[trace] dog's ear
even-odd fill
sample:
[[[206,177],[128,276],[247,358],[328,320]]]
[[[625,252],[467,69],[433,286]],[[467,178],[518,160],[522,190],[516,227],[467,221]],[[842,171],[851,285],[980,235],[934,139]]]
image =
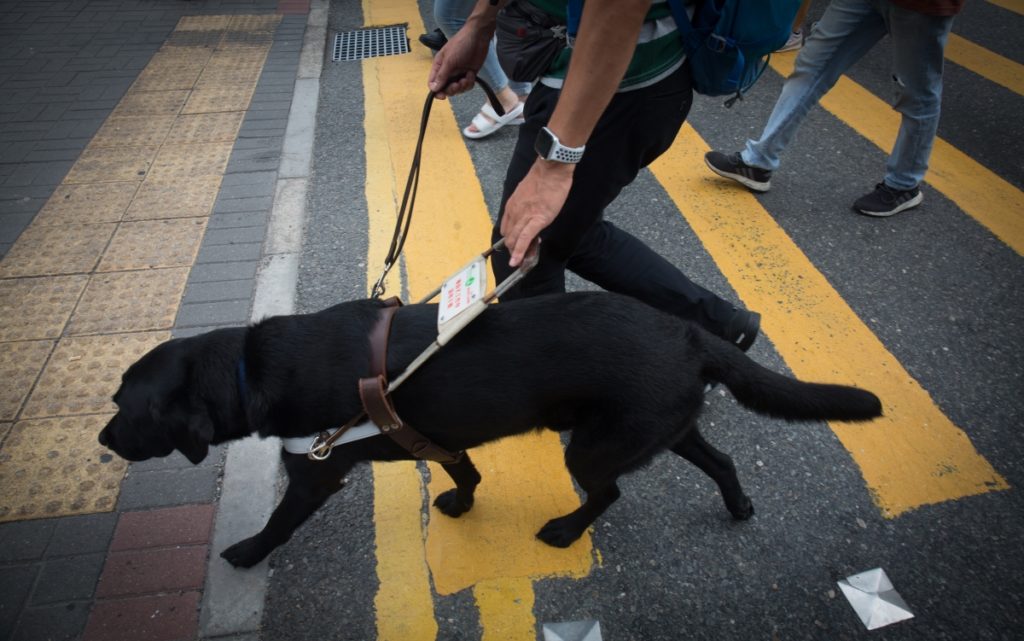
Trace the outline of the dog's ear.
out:
[[[210,418],[204,410],[199,410],[189,417],[186,429],[177,431],[175,435],[175,446],[192,464],[197,464],[204,460],[208,453],[210,443],[214,435],[214,426]]]

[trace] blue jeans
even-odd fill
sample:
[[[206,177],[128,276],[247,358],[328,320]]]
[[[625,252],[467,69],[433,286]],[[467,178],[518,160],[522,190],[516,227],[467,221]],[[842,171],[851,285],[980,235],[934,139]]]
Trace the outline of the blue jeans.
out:
[[[841,75],[888,33],[893,39],[893,75],[896,85],[895,109],[902,115],[899,133],[886,165],[885,183],[895,189],[906,190],[916,188],[925,175],[940,116],[944,50],[953,18],[925,15],[899,7],[888,0],[833,0],[807,39],[796,59],[793,72],[787,80],[759,140],[748,140],[741,157],[746,164],[773,171],[779,167],[779,154],[786,148],[808,112],[835,83]]]
[[[461,29],[476,3],[476,0],[435,0],[433,8],[434,19],[438,26],[448,39],[452,38],[456,32]],[[495,43],[492,38],[487,56],[478,74],[495,92],[499,92],[507,86],[519,96],[526,96],[530,91],[531,83],[510,82],[498,61],[495,49]]]

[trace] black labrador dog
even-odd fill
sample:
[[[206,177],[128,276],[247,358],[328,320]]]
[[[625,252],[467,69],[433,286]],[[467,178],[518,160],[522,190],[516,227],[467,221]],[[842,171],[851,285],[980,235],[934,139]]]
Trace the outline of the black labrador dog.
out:
[[[735,346],[685,321],[624,296],[592,292],[538,297],[492,305],[392,394],[397,414],[407,423],[448,451],[466,450],[497,439],[541,428],[572,432],[564,456],[569,471],[587,495],[581,507],[544,525],[536,535],[551,546],[570,546],[619,496],[616,478],[645,464],[666,448],[696,465],[717,483],[731,516],[745,520],[754,513],[729,457],[707,444],[696,427],[707,381],[722,382],[743,405],[759,413],[790,420],[869,420],[882,414],[877,396],[853,387],[802,382],[762,368]],[[119,410],[99,435],[99,441],[132,462],[166,455],[177,449],[195,464],[207,456],[208,446],[250,435],[300,437],[344,424],[362,412],[357,380],[369,375],[369,332],[382,311],[380,300],[358,300],[310,314],[273,317],[246,328],[219,329],[196,337],[174,339],[155,348],[128,369],[113,399]],[[410,459],[411,455],[384,434],[338,446],[325,462],[282,451],[289,482],[284,496],[261,532],[228,548],[221,555],[235,566],[248,567],[260,562],[342,486],[343,476],[358,462]],[[400,307],[392,325],[387,358],[388,377],[392,380],[437,337],[435,304]],[[435,499],[435,507],[454,518],[471,508],[480,476],[468,456],[444,467],[456,486]]]

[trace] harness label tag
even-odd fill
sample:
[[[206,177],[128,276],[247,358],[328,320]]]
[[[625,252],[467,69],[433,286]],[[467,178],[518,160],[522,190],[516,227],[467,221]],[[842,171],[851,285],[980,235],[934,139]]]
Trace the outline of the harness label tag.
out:
[[[439,299],[438,324],[439,332],[448,323],[471,306],[475,302],[483,299],[486,294],[486,258],[479,257],[443,283]]]

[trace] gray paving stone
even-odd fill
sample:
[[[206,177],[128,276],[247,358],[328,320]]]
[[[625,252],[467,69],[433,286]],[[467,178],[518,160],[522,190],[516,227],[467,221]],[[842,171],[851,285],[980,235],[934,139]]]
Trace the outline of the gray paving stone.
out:
[[[250,260],[259,260],[262,253],[262,241],[251,243],[213,244],[204,244],[201,248],[197,258],[196,264],[231,262]]]
[[[273,204],[273,198],[271,194],[263,196],[231,198],[219,198],[216,202],[213,209],[214,213],[229,213],[259,211],[269,210]]]
[[[203,240],[203,245],[223,245],[245,243],[262,243],[264,239],[266,231],[265,226],[252,226],[250,227],[245,227],[225,229],[209,229],[206,233]]]
[[[215,214],[211,216],[208,225],[208,230],[214,229],[243,228],[257,226],[265,226],[269,217],[269,213],[265,211],[257,212],[246,212],[226,214]]]
[[[86,601],[67,603],[39,608],[26,608],[10,641],[71,641],[79,639],[87,621],[91,603]]]
[[[277,178],[277,172],[275,171],[250,172],[227,173],[222,181],[222,190],[226,187],[235,187],[240,186],[274,184]]]
[[[104,552],[68,557],[48,561],[43,564],[29,602],[29,606],[38,606],[77,600],[87,600],[92,598],[106,556]]]
[[[11,638],[20,612],[27,600],[34,584],[39,569],[38,565],[19,565],[21,566],[0,567],[0,638],[5,639]]]
[[[251,301],[255,286],[253,280],[238,280],[236,281],[223,281],[211,283],[197,283],[188,285],[182,299],[182,303],[198,303],[219,301],[240,300]]]
[[[225,177],[217,201],[251,197],[271,197],[275,194],[276,182],[276,172],[267,172],[263,174],[269,178],[258,182],[225,184],[230,176],[252,176],[258,174],[233,174]],[[254,138],[247,141],[240,141],[235,145],[238,149],[242,144],[266,145],[267,138]],[[278,148],[283,138],[274,138],[279,141]]]
[[[113,512],[65,517],[56,520],[56,527],[45,554],[46,558],[50,559],[66,555],[78,555],[105,551],[109,545],[117,520],[117,515]]]
[[[35,520],[22,521],[0,524],[0,563],[9,563],[18,561],[33,560],[41,558],[51,538],[55,525],[55,521],[51,519],[39,519]]]
[[[190,282],[205,282],[248,279],[255,278],[259,264],[257,260],[232,263],[218,263],[198,264],[193,267],[190,274]]]
[[[222,325],[242,325],[249,320],[251,304],[249,300],[242,300],[238,301],[221,301],[201,303],[186,303],[181,306],[175,323],[178,327]]]
[[[118,511],[157,507],[213,502],[216,497],[220,468],[213,466],[201,466],[182,470],[143,471],[130,473],[123,483],[117,507]]]

